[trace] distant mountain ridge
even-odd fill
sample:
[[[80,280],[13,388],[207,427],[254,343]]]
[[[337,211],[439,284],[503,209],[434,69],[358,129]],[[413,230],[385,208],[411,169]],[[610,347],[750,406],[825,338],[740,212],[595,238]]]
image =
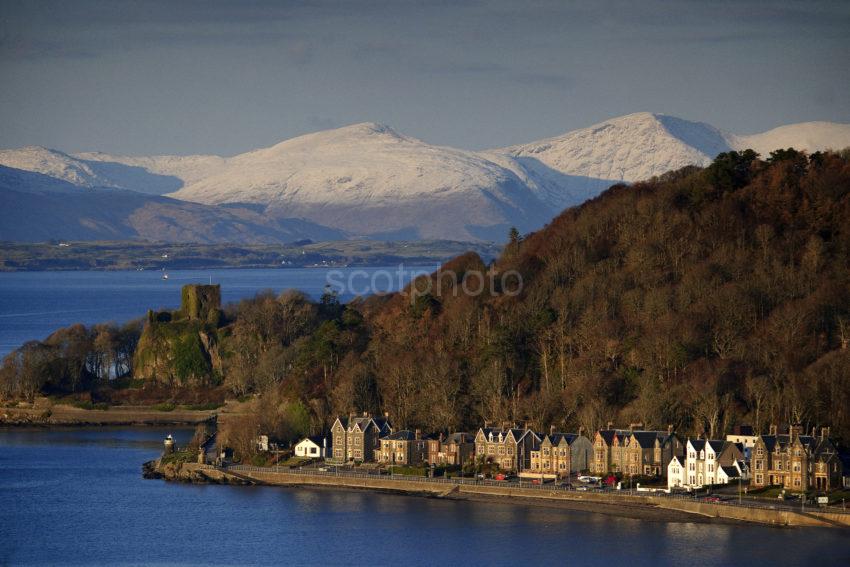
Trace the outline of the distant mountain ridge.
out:
[[[501,240],[511,225],[525,232],[540,228],[561,210],[593,197],[612,184],[647,179],[687,165],[705,166],[720,152],[751,147],[764,155],[777,148],[793,147],[808,151],[850,147],[850,125],[822,122],[787,125],[760,134],[740,135],[726,133],[710,125],[661,114],[643,112],[622,116],[541,141],[477,152],[429,144],[377,123],[363,123],[301,136],[232,157],[202,155],[131,157],[92,152],[73,155],[37,147],[0,151],[0,165],[36,173],[84,190],[109,188],[170,197],[174,200],[252,212],[268,224],[297,218],[314,227],[353,237],[388,239],[447,238],[457,240]],[[0,177],[0,191],[14,189]]]
[[[166,197],[119,189],[98,187],[84,188],[69,182],[42,174],[0,166],[0,241],[41,242],[51,240],[136,240],[202,243],[225,243],[234,242],[258,244],[290,242],[305,238],[316,240],[331,240],[345,237],[343,233],[300,219],[272,219],[249,209],[236,207],[228,208],[185,202]]]

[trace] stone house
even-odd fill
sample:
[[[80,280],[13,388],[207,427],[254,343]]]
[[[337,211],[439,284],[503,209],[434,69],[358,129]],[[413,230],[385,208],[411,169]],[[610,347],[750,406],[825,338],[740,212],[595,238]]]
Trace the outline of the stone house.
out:
[[[808,490],[827,491],[840,487],[842,482],[843,468],[836,448],[829,436],[829,427],[822,428],[820,436],[816,437],[813,430],[811,435],[804,435],[801,426],[790,426],[788,434],[777,434],[777,426],[771,426],[769,434],[760,436],[753,449],[751,472],[751,487],[756,488],[771,486],[780,486],[794,492],[803,492]]]
[[[451,434],[444,438],[442,436],[437,440],[433,440],[429,441],[428,462],[434,465],[462,465],[473,460],[475,455],[475,439],[472,434],[463,432],[457,432]]]
[[[626,438],[626,459],[620,469],[624,473],[631,475],[656,476],[661,477],[666,476],[668,463],[673,456],[684,453],[682,445],[670,427],[667,432],[657,431],[632,431],[630,436]]]
[[[626,438],[631,433],[627,430],[612,429],[610,422],[607,429],[600,430],[596,432],[593,443],[594,449],[594,454],[591,467],[591,471],[596,474],[603,474],[612,471],[620,471],[625,458],[624,450]]]
[[[510,428],[502,429],[485,427],[479,429],[475,437],[475,454],[476,458],[497,464],[502,470],[520,472],[530,467],[531,452],[539,447],[542,440],[538,435],[529,429]]]
[[[332,461],[337,463],[356,462],[370,462],[374,460],[376,451],[381,448],[380,439],[392,433],[392,428],[386,415],[382,417],[373,417],[365,413],[361,416],[338,417],[331,428],[332,441],[331,446]]]
[[[415,466],[422,464],[426,461],[428,453],[427,440],[421,437],[420,431],[402,430],[385,436],[380,439],[380,450],[376,453],[378,462],[389,464]]]
[[[640,424],[632,424],[628,430],[618,429],[610,429],[610,423],[608,429],[598,431],[594,438],[591,471],[596,474],[603,474],[609,472],[620,472],[627,475],[666,476],[668,464],[674,455],[683,456],[685,451],[683,443],[670,426],[666,432],[662,431],[634,430]]]
[[[530,465],[525,476],[539,476],[545,478],[564,478],[573,473],[589,470],[589,466],[593,459],[593,446],[590,440],[580,433],[559,433],[553,432],[544,436],[539,448],[530,452]]]
[[[426,443],[426,462],[430,465],[436,465],[440,464],[440,457],[444,435],[442,433],[437,436],[432,435],[426,437],[425,441]]]

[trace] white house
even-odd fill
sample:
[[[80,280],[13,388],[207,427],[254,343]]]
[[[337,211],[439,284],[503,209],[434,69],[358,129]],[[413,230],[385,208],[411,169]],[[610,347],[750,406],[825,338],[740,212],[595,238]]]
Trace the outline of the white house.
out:
[[[295,446],[295,455],[299,457],[322,458],[326,458],[328,454],[327,438],[323,436],[312,436],[310,437],[306,437]]]
[[[737,465],[736,461],[736,465],[720,466],[718,470],[717,481],[718,484],[727,484],[745,479],[744,475]]]
[[[689,439],[686,447],[687,471],[686,486],[690,488],[700,488],[706,485],[717,484],[717,470],[719,466],[717,459],[723,447],[723,441],[698,439],[694,440]]]
[[[668,489],[677,488],[683,488],[686,484],[686,458],[674,455],[670,462],[668,464],[667,471]]]

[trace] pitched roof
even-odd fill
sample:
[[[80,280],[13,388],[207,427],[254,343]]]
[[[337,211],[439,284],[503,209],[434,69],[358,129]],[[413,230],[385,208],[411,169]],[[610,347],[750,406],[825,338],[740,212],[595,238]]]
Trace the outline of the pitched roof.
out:
[[[543,438],[549,438],[551,445],[559,445],[563,440],[567,445],[571,445],[578,436],[578,434],[570,433],[557,432],[548,435]]]
[[[703,439],[690,439],[692,440],[688,440],[694,449],[694,450],[698,452],[704,450],[706,441]]]
[[[666,436],[666,432],[654,431],[632,431],[632,439],[637,442],[639,446],[645,449],[654,448],[656,441],[663,442],[663,436]]]
[[[737,478],[740,474],[736,466],[727,465],[720,467],[729,478]]]
[[[385,440],[404,441],[411,441],[416,440],[416,434],[409,430],[402,430],[386,436],[382,438]]]
[[[618,437],[624,439],[630,437],[632,432],[628,430],[614,429],[608,429],[604,430],[601,430],[598,432],[608,446],[613,443],[614,437]]]
[[[464,432],[456,432],[447,436],[443,443],[451,444],[455,444],[470,443],[474,441],[474,436],[468,433]]]
[[[723,440],[706,440],[707,445],[711,447],[715,454],[719,455],[722,451],[725,443]]]
[[[359,416],[346,419],[343,423],[343,418],[339,418],[341,422],[345,425],[347,429],[357,429],[364,432],[370,425],[374,425],[379,430],[389,429],[390,427],[387,417],[381,416],[377,417],[365,416]]]
[[[315,436],[309,436],[302,439],[299,443],[306,441],[310,441],[320,447],[322,447],[325,441],[326,437],[321,435]]]

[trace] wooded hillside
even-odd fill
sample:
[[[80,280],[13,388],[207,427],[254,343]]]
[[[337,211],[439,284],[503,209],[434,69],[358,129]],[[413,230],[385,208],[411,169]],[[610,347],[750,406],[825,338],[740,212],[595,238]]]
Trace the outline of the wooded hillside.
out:
[[[356,411],[390,412],[394,425],[432,431],[475,428],[485,420],[527,422],[537,429],[594,430],[607,423],[641,422],[649,429],[673,424],[681,433],[721,435],[736,423],[748,423],[763,431],[769,423],[801,423],[807,428],[828,424],[840,439],[850,440],[850,265],[850,156],[849,152],[806,155],[787,149],[762,160],[750,151],[721,154],[708,169],[687,168],[647,182],[613,187],[597,198],[563,213],[542,230],[523,239],[514,233],[502,256],[488,267],[473,252],[459,257],[403,293],[340,305],[330,293],[315,305],[299,294],[263,295],[226,308],[220,323],[218,351],[210,361],[210,381],[237,394],[260,393],[255,428],[273,431],[309,415],[312,430],[327,429],[335,415]],[[0,374],[6,395],[13,395],[27,361],[25,348],[8,357]],[[64,380],[75,388],[103,376],[89,373],[86,380]],[[488,274],[483,294],[464,293],[480,289],[480,274]]]

